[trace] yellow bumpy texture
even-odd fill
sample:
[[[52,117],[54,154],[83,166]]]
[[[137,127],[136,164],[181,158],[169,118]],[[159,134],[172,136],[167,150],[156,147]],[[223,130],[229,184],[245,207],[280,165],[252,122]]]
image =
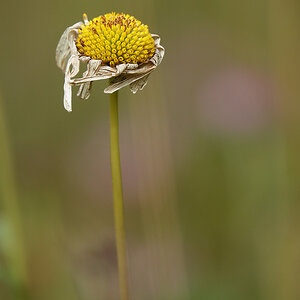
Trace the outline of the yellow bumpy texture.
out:
[[[148,26],[143,24],[132,16],[123,14],[113,13],[108,14],[95,18],[86,25],[81,25],[76,43],[77,48],[80,54],[90,57],[94,59],[102,60],[103,64],[113,66],[124,63],[145,63],[154,55],[155,49],[155,43],[148,29]]]

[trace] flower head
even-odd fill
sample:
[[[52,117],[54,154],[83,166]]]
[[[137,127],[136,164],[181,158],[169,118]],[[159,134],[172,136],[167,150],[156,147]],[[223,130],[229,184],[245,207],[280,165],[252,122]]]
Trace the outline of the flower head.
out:
[[[112,93],[125,86],[130,85],[131,92],[135,93],[146,85],[149,74],[159,65],[163,58],[164,54],[164,49],[160,44],[160,40],[159,36],[149,32],[148,26],[143,24],[130,15],[114,13],[109,13],[89,21],[86,14],[83,15],[84,22],[77,23],[65,30],[58,44],[56,51],[56,59],[58,67],[62,69],[65,74],[64,95],[64,105],[67,111],[71,111],[72,85],[80,85],[79,90],[77,95],[84,99],[88,99],[93,81],[111,78],[111,84],[103,91],[106,93]],[[82,78],[73,78],[78,74],[80,62],[87,63],[87,71],[83,73]]]

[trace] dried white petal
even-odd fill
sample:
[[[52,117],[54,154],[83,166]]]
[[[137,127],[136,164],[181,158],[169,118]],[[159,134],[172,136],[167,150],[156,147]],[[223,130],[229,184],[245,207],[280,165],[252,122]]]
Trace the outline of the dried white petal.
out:
[[[115,77],[123,73],[126,69],[128,64],[121,64],[114,67],[106,66],[100,66],[97,70],[95,74],[92,74],[85,77],[85,76],[81,78],[76,78],[70,81],[72,82],[70,83],[77,84],[75,85],[87,82],[95,81],[104,79],[108,79],[114,77]]]
[[[135,69],[129,70],[125,70],[127,71],[123,73],[130,74],[143,74],[148,73],[152,71],[156,68],[156,64],[155,66],[152,62],[148,61],[150,62],[143,64],[139,66]]]
[[[127,68],[125,69],[129,70],[133,70],[138,68],[138,64],[133,64],[129,63],[128,65],[127,63]]]
[[[56,58],[57,66],[64,72],[65,72],[67,63],[69,58],[70,58],[71,54],[75,54],[77,51],[74,39],[75,38],[78,31],[78,28],[83,24],[82,22],[78,22],[72,26],[67,28],[62,35],[57,46],[56,51]]]
[[[111,80],[111,84],[106,88],[105,87],[104,93],[112,93],[126,86],[131,84],[136,81],[146,76],[147,75],[149,75],[149,73],[144,73],[140,74],[122,74],[119,76]]]
[[[69,58],[66,68],[65,73],[64,92],[64,106],[67,111],[72,111],[72,102],[71,104],[72,98],[72,89],[70,81],[71,81],[71,77],[76,76],[79,71],[79,61],[78,56],[74,55],[73,55]]]
[[[138,80],[133,82],[133,83],[130,84],[130,88],[131,92],[135,94],[138,90],[142,90],[146,85],[148,81],[148,79],[150,75],[151,74],[147,74],[147,75]]]
[[[89,61],[87,65],[87,71],[83,73],[83,78],[94,76],[98,70],[98,69],[101,65],[102,60],[93,60],[93,59]],[[85,100],[86,100],[89,98],[90,94],[90,90],[92,86],[92,82],[81,83],[78,93],[76,95]]]
[[[69,68],[69,70],[67,66],[66,71],[66,72],[70,71],[70,78],[76,76],[78,74],[80,65],[80,60],[79,62],[78,56],[74,55],[72,55],[69,60],[68,62]]]
[[[160,44],[160,37],[156,34],[151,34],[151,35],[153,38],[156,46],[156,50],[154,56],[149,60],[156,64],[157,67],[161,62],[164,56],[165,50]]]
[[[66,80],[65,79],[64,86],[64,99],[63,104],[64,102],[64,108],[69,112],[73,111],[72,110],[72,87],[68,81]]]

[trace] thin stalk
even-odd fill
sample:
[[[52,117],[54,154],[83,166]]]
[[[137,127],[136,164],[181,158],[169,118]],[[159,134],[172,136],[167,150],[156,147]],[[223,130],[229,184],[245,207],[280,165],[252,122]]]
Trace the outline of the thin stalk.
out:
[[[118,262],[119,274],[119,280],[120,294],[121,300],[129,300],[128,276],[127,255],[125,236],[124,213],[121,170],[120,160],[119,141],[119,132],[118,109],[118,92],[110,94],[110,143],[111,165],[112,181],[114,204],[115,229],[116,233],[116,241]]]

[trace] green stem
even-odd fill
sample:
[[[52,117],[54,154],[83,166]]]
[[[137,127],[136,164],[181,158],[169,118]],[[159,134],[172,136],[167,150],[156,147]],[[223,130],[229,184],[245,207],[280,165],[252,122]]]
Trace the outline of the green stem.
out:
[[[119,274],[119,283],[121,300],[129,300],[128,277],[127,254],[125,237],[124,214],[123,196],[122,187],[121,167],[120,162],[119,139],[118,104],[118,92],[110,94],[110,143],[111,163],[112,181],[114,204],[115,229],[116,233],[116,241],[118,262]]]

